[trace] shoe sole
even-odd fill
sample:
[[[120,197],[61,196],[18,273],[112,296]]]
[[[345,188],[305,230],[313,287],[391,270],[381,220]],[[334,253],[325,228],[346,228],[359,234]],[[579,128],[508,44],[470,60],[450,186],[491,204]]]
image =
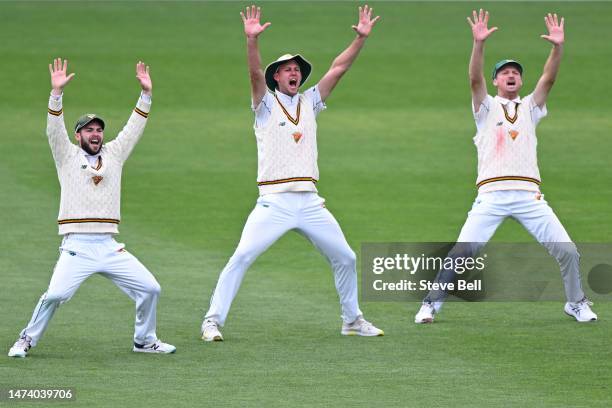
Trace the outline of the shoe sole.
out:
[[[145,350],[141,349],[133,348],[133,352],[139,353],[152,354],[172,354],[176,352],[176,347],[173,351],[167,352],[151,350]]]
[[[578,322],[581,323],[587,323],[597,321],[597,318],[592,319],[588,320],[579,320],[575,315],[571,314],[564,310],[564,313],[569,316],[573,318]]]
[[[381,333],[373,334],[363,334],[359,332],[353,331],[341,331],[341,335],[348,336],[353,336],[372,337],[379,337],[384,336],[384,331],[381,331]]]
[[[434,318],[424,318],[426,319],[416,320],[415,318],[415,323],[418,324],[429,324],[433,323]]]
[[[10,353],[9,352],[8,357],[17,358],[24,358],[28,355],[26,354],[12,354]]]

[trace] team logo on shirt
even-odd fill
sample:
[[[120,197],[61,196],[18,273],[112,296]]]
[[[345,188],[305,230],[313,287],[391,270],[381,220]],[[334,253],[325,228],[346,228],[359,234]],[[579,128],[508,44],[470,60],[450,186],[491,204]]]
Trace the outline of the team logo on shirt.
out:
[[[297,143],[301,140],[302,136],[302,133],[300,132],[295,132],[292,134],[294,139],[295,143]]]
[[[280,127],[281,125],[281,127],[286,125],[286,122],[282,121],[284,122],[280,122],[279,125]]]
[[[515,141],[516,137],[519,135],[519,132],[515,130],[509,130],[509,134],[513,141],[514,139]]]
[[[103,177],[101,176],[93,176],[92,179],[94,183],[96,186],[102,181]]]

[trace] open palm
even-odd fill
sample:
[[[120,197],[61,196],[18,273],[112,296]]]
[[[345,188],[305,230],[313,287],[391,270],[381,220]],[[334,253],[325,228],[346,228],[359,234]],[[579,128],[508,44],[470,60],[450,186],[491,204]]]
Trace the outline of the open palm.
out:
[[[468,16],[467,20],[471,27],[473,35],[474,41],[485,41],[489,35],[498,29],[497,27],[488,28],[489,13],[480,9],[478,14],[474,9],[473,11],[473,15],[471,20]]]
[[[62,91],[65,86],[72,80],[75,75],[74,73],[67,75],[68,60],[63,60],[63,63],[61,58],[54,59],[52,64],[49,64],[49,73],[50,71],[52,89]]]
[[[151,93],[152,89],[152,81],[150,77],[149,68],[145,63],[139,61],[136,66],[136,77],[142,89],[146,93]]]
[[[359,6],[359,20],[357,25],[353,25],[352,29],[357,32],[357,34],[363,37],[367,37],[376,23],[380,18],[380,16],[376,16],[376,17],[372,19],[372,13],[373,9],[366,5],[363,8]]]
[[[540,36],[555,45],[559,45],[563,44],[564,40],[564,20],[563,16],[559,22],[557,14],[551,15],[549,12],[545,19],[545,23],[549,34]]]
[[[256,37],[264,31],[267,27],[271,25],[270,21],[262,25],[260,23],[261,10],[253,4],[250,8],[246,6],[245,12],[240,13],[242,20],[244,24],[244,30],[247,37]]]

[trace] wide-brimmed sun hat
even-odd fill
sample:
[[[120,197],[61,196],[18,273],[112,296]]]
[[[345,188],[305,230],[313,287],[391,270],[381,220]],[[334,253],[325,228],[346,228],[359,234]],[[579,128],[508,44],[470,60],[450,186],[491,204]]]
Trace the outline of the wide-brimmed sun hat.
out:
[[[275,61],[271,63],[266,67],[265,72],[265,78],[267,87],[270,91],[274,92],[277,86],[277,81],[274,80],[274,75],[277,71],[279,66],[283,64],[293,60],[299,65],[302,76],[300,86],[306,81],[310,74],[312,69],[312,65],[305,59],[299,54],[291,55],[293,54],[284,54]]]

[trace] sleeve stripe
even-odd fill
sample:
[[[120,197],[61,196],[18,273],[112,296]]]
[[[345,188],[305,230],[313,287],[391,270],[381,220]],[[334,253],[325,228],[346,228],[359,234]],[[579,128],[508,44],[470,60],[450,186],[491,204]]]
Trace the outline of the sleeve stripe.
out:
[[[145,118],[148,118],[149,113],[141,110],[137,107],[134,110],[135,112]]]
[[[61,108],[57,111],[53,110],[50,108],[48,108],[48,113],[54,116],[59,116],[63,113],[63,109]]]

